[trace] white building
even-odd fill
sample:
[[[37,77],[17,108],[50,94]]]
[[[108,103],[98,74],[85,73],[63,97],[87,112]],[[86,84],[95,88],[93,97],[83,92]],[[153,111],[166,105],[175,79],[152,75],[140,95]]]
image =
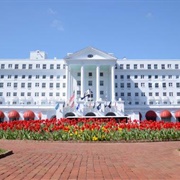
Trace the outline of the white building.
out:
[[[180,60],[148,60],[150,59],[138,60],[118,59],[111,53],[106,53],[90,46],[74,53],[68,54],[64,59],[48,59],[45,52],[37,50],[30,53],[30,59],[0,59],[0,119],[6,121],[13,119],[44,119],[54,117],[60,118],[70,116],[76,116],[80,117],[85,116],[113,116],[122,117],[127,116],[131,119],[151,119],[162,120],[160,119],[170,120],[174,122],[180,118]],[[89,89],[92,94],[82,99],[87,93]]]

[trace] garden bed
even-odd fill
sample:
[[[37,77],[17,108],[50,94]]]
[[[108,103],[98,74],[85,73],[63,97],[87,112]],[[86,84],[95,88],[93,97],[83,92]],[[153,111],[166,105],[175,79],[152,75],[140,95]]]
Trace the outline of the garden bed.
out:
[[[0,124],[0,139],[11,139],[34,140],[57,141],[80,142],[128,142],[139,142],[174,141],[180,141],[180,124],[178,121],[177,123],[160,121],[147,121],[145,120],[140,123],[138,121],[128,122],[124,122],[118,123],[114,118],[98,119],[94,118],[88,119],[82,119],[76,120],[63,118],[59,120],[54,119],[52,120],[43,120],[23,121],[19,121],[5,122]]]

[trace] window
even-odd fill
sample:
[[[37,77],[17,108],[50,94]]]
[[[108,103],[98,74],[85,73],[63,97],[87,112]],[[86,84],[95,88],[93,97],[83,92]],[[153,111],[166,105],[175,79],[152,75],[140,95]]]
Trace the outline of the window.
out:
[[[124,83],[120,83],[120,87],[123,88],[124,88]]]
[[[77,76],[80,77],[81,75],[80,71],[79,73],[78,71]]]
[[[50,64],[50,69],[54,69],[54,64]]]
[[[134,64],[134,69],[137,69],[137,64]]]
[[[21,92],[21,95],[22,97],[26,95],[25,94],[24,92]]]
[[[18,84],[19,83],[14,83],[14,88],[17,88]]]
[[[104,91],[100,91],[100,95],[104,95]]]
[[[103,77],[103,72],[100,72],[100,77]]]
[[[171,64],[168,64],[167,67],[170,68],[171,68]]]
[[[115,88],[118,88],[118,83],[115,83]]]
[[[53,95],[52,91],[51,93],[50,91],[49,96],[52,97]]]
[[[46,75],[43,75],[42,78],[45,79],[46,79]]]
[[[126,69],[130,69],[130,64],[126,64]]]
[[[158,65],[156,64],[154,64],[154,69],[158,69]]]
[[[123,64],[120,64],[120,69],[123,69]]]
[[[162,87],[165,88],[166,88],[166,83],[162,83]]]
[[[18,77],[18,75],[14,75],[14,79],[17,79]]]
[[[173,92],[169,92],[169,96],[173,96]]]
[[[148,87],[151,88],[152,88],[152,83],[148,83]]]
[[[67,68],[66,67],[65,63],[64,65],[63,63],[63,69]]]
[[[136,97],[140,95],[139,94],[138,92],[135,92],[135,95]]]
[[[169,87],[173,87],[173,83],[169,83]]]
[[[17,64],[15,64],[15,69],[18,69],[19,65]]]
[[[25,88],[25,83],[21,83],[21,88]]]
[[[175,64],[175,69],[179,69],[179,65],[177,64]]]
[[[8,92],[6,94],[7,97],[11,96],[11,94],[12,93]]]
[[[148,79],[151,79],[153,77],[150,75],[148,75]]]
[[[123,98],[124,94],[122,91],[120,94]]]
[[[57,79],[60,79],[60,75],[57,75]]]
[[[144,75],[141,75],[141,79],[144,79]]]
[[[165,64],[161,64],[161,69],[165,69]]]
[[[53,88],[53,83],[49,83],[49,88]]]
[[[42,83],[42,88],[45,88],[46,87],[46,83]]]
[[[60,83],[56,83],[56,88],[60,88]]]
[[[159,88],[159,83],[155,83],[155,88]]]
[[[57,64],[56,68],[59,69],[60,69],[60,64]]]
[[[46,64],[43,64],[43,69],[46,69]]]
[[[149,92],[149,96],[152,96],[152,92]]]
[[[11,83],[7,83],[7,87],[11,87]]]
[[[131,83],[127,83],[127,88],[131,88]]]
[[[10,68],[12,68],[12,64],[8,64],[8,68],[12,69]]]
[[[138,88],[138,83],[133,84],[135,85],[135,88]]]
[[[129,96],[130,98],[131,94],[130,91],[129,93],[128,91],[127,96]]]
[[[120,79],[124,79],[124,75],[120,75]]]
[[[65,82],[64,84],[63,82],[63,88],[67,87],[66,86]]]
[[[29,92],[28,91],[27,96],[31,96],[31,93]]]
[[[79,89],[77,92],[77,95],[80,95],[81,93],[81,91]]]
[[[0,88],[3,88],[3,83],[0,83]]]
[[[45,96],[45,92],[43,92],[42,91],[41,96]]]
[[[89,72],[89,77],[92,77],[92,72]]]
[[[28,79],[31,79],[32,77],[32,75],[30,75],[29,74]]]
[[[32,64],[29,64],[29,69],[32,69]]]
[[[59,92],[56,92],[56,95],[57,97],[61,95],[60,94]]]
[[[138,77],[138,75],[134,75],[134,79],[137,79]]]
[[[180,92],[177,92],[177,96],[180,96]]]
[[[13,96],[17,96],[17,92],[13,92]]]
[[[165,79],[165,75],[162,75],[162,79]]]
[[[77,82],[77,86],[81,86],[81,81],[78,80]]]
[[[117,79],[117,75],[115,75],[115,79]]]
[[[8,79],[11,79],[11,75],[8,75]]]
[[[35,83],[35,87],[39,87],[39,83]]]
[[[28,84],[28,88],[31,88],[31,85],[33,84],[29,83]]]
[[[40,64],[36,64],[36,69],[39,69],[40,68]]]
[[[92,86],[92,81],[88,81],[88,86]]]
[[[127,79],[130,79],[130,75],[127,75]]]
[[[143,69],[144,68],[144,64],[140,64],[140,68]]]
[[[50,75],[50,79],[53,79],[55,77],[52,75]]]
[[[36,79],[39,79],[39,75],[36,75]]]
[[[159,96],[159,92],[157,92],[156,91],[155,96]]]
[[[171,79],[172,79],[172,75],[168,75],[168,78]]]
[[[5,64],[1,64],[1,69],[4,69],[5,68]]]
[[[66,75],[63,75],[63,79],[66,79]]]
[[[25,75],[22,75],[22,79],[25,79]]]
[[[26,69],[26,64],[22,64],[22,69]]]
[[[100,82],[100,86],[104,86],[104,81],[101,80]]]
[[[167,96],[167,93],[165,92],[163,92],[163,96]]]
[[[141,92],[141,96],[145,96],[145,92]]]
[[[35,97],[38,97],[39,96],[39,92],[35,92]]]
[[[3,96],[3,94],[4,93],[0,92],[0,96]]]
[[[158,79],[158,75],[155,75],[155,79]]]
[[[151,69],[151,64],[148,64],[148,69]]]
[[[176,83],[176,87],[179,88],[180,88],[180,83]]]
[[[4,75],[1,75],[0,78],[3,79],[4,77]]]
[[[141,87],[145,87],[145,83],[141,83]]]

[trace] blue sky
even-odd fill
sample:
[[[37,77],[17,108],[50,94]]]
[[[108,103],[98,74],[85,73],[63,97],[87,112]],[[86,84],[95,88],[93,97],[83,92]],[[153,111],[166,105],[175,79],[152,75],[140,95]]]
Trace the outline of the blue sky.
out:
[[[88,46],[92,46],[109,53],[113,53],[116,57],[121,58],[125,57],[129,59],[141,59],[145,58],[150,59],[180,59],[180,0],[0,0],[0,59],[5,58],[29,58],[29,51],[38,50],[42,50],[47,52],[49,58],[61,58],[65,57],[67,53],[80,50]]]

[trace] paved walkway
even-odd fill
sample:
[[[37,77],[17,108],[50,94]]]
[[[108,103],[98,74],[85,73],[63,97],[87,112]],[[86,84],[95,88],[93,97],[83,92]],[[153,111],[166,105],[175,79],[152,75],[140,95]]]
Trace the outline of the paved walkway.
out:
[[[91,180],[95,179],[99,180],[104,179],[117,179],[115,180],[124,179],[143,179],[141,180],[150,179],[180,179],[180,154],[177,150],[180,146],[180,142],[132,143],[78,143],[56,142],[19,141],[19,140],[14,141],[10,140],[0,140],[0,147],[13,150],[14,154],[1,159],[0,160],[0,179],[13,180],[43,179],[44,180],[55,179],[60,179],[64,180],[69,179],[80,179],[84,180],[87,179]]]

